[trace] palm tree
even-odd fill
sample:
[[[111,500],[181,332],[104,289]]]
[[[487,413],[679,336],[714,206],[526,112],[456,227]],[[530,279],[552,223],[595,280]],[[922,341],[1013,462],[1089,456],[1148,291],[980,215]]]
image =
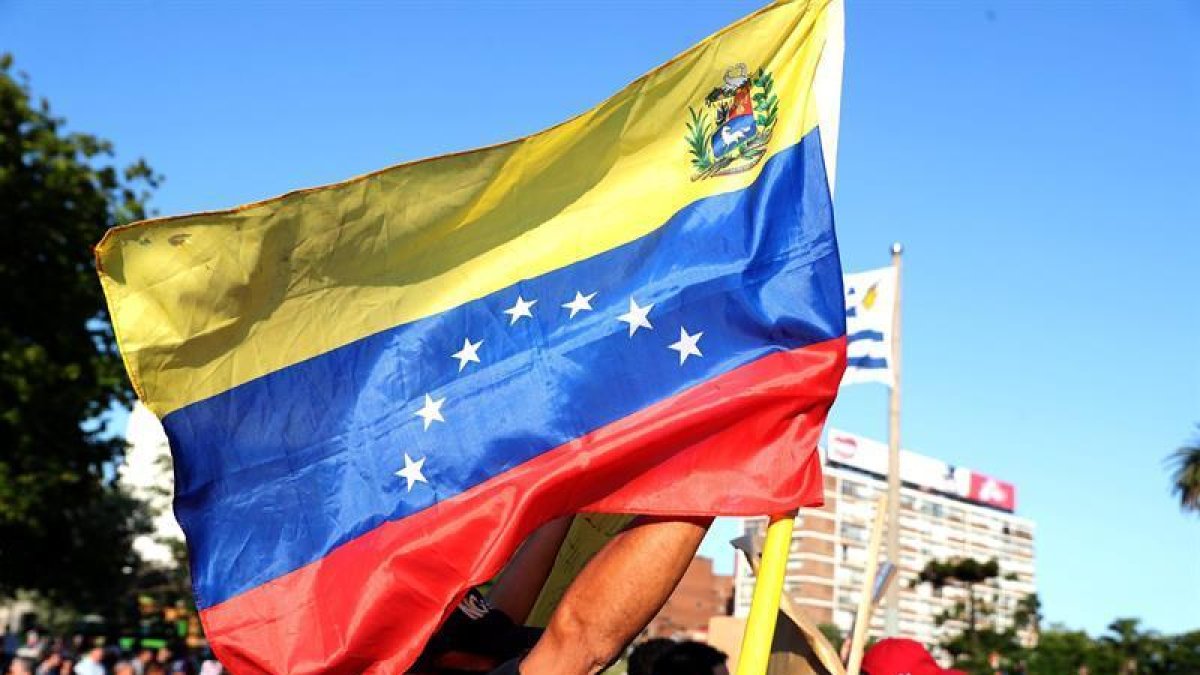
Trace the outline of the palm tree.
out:
[[[1169,456],[1168,463],[1174,467],[1172,475],[1172,492],[1177,495],[1182,509],[1186,511],[1200,513],[1200,435],[1193,442],[1180,448]]]
[[[1120,658],[1119,675],[1135,675],[1138,671],[1138,662],[1147,650],[1150,635],[1140,632],[1140,620],[1136,618],[1117,618],[1109,624],[1108,629],[1111,635],[1102,636],[1102,640],[1113,646]]]

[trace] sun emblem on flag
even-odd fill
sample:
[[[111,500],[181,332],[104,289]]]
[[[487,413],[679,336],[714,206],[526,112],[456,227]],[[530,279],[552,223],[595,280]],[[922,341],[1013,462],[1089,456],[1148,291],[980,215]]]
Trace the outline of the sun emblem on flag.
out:
[[[714,88],[697,108],[690,107],[685,136],[692,164],[696,171],[692,177],[692,181],[747,171],[756,165],[764,155],[778,116],[779,107],[772,76],[760,67],[752,76],[745,63],[739,63],[726,70],[722,84]]]
[[[867,310],[873,309],[878,293],[878,288],[879,284],[875,283],[868,289],[863,298],[861,305]]]

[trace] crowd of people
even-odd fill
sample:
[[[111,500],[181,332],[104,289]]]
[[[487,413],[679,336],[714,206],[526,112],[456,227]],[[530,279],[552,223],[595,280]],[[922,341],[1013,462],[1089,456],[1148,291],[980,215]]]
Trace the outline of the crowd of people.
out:
[[[29,630],[18,647],[13,636],[6,637],[0,659],[5,675],[221,675],[226,672],[209,651],[198,652],[180,644],[154,647],[147,644],[135,644],[130,650],[77,636],[72,639],[51,638],[36,630]],[[653,638],[637,644],[627,654],[626,675],[729,675],[725,653],[707,644],[691,640]],[[863,660],[863,675],[966,675],[961,671],[941,668],[921,644],[907,639],[886,639],[872,646]]]
[[[727,655],[719,650],[706,644],[689,640],[677,641],[655,637],[639,644],[628,654],[627,675],[728,675]],[[967,675],[963,671],[941,667],[923,645],[910,639],[888,638],[874,644],[865,652],[860,671],[863,675]]]
[[[26,632],[19,646],[12,647],[12,639],[6,639],[0,661],[5,675],[220,675],[225,672],[219,662],[209,653],[198,652],[181,643],[170,646],[154,646],[136,642],[127,650],[114,643],[77,636],[69,639],[51,637],[37,630],[31,630]]]

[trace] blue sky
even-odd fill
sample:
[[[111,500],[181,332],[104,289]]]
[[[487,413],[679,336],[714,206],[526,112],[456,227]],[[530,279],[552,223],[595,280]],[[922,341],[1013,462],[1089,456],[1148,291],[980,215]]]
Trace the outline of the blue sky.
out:
[[[1200,626],[1200,518],[1181,515],[1170,497],[1163,459],[1200,421],[1200,99],[1200,6],[1167,1],[1154,3],[850,2],[849,13],[837,200],[839,232],[847,271],[885,265],[892,240],[905,242],[904,445],[1016,483],[1020,513],[1037,521],[1038,581],[1049,619],[1097,632],[1115,616],[1141,616],[1150,627],[1172,632]],[[73,129],[113,139],[123,159],[143,156],[168,179],[152,203],[163,215],[222,207],[337,180],[405,160],[501,141],[538,130],[588,108],[642,73],[757,6],[749,2],[579,3],[476,3],[68,3],[0,2],[0,42]],[[869,384],[845,391],[833,411],[833,425],[884,439],[886,389]],[[705,550],[727,556],[717,540],[730,534],[724,525]]]

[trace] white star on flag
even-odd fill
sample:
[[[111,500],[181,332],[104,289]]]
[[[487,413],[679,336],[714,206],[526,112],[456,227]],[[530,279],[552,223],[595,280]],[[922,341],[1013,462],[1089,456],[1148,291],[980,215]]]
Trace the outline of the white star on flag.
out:
[[[468,362],[472,362],[479,363],[478,350],[483,343],[482,339],[478,342],[472,343],[469,338],[464,338],[464,344],[462,349],[451,356],[459,360],[459,373],[463,370]]]
[[[699,357],[703,356],[698,346],[698,342],[704,333],[699,331],[695,334],[689,335],[685,328],[681,326],[680,331],[680,340],[670,345],[669,348],[678,352],[680,356],[679,361],[681,365],[686,361],[689,356],[694,355]]]
[[[574,318],[578,312],[587,310],[591,312],[592,308],[590,302],[598,293],[594,292],[585,296],[578,290],[574,299],[570,302],[562,304],[562,308],[571,309],[570,318]]]
[[[445,397],[436,400],[432,399],[430,395],[426,393],[425,397],[424,406],[414,414],[422,418],[424,422],[424,430],[428,430],[433,421],[446,422],[441,412],[441,408],[446,400]]]
[[[618,317],[619,321],[628,323],[629,327],[629,336],[633,336],[638,329],[642,327],[649,329],[654,329],[648,319],[648,312],[653,308],[654,302],[644,307],[640,307],[633,298],[630,298],[628,312]]]
[[[426,458],[423,457],[419,460],[415,461],[406,453],[404,453],[404,459],[405,465],[403,469],[398,470],[395,474],[399,477],[404,478],[407,482],[407,491],[411,491],[416,482],[429,483],[421,471]]]
[[[503,311],[510,316],[510,325],[515,324],[519,318],[526,317],[532,318],[531,307],[538,302],[536,299],[528,301],[524,300],[522,296],[519,295],[513,307]]]

